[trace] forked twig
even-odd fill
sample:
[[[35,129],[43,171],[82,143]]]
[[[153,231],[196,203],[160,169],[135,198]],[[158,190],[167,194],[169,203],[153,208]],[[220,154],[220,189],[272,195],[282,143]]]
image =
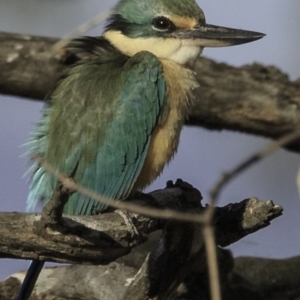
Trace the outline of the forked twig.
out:
[[[53,45],[52,50],[53,54],[58,52],[68,44],[71,39],[80,36],[84,34],[89,30],[95,27],[100,24],[107,19],[107,17],[111,14],[112,10],[110,9],[111,10],[106,10],[102,12],[96,16],[80,25],[71,32],[63,37],[63,38]]]
[[[279,149],[280,148],[289,144],[295,141],[300,138],[300,128],[297,129],[290,133],[286,135],[271,143],[261,150],[254,154],[238,165],[230,171],[223,174],[223,175],[210,191],[211,202],[212,206],[214,206],[219,197],[220,194],[224,187],[232,180],[241,173],[256,163],[260,162],[260,161]]]
[[[210,280],[210,284],[211,296],[213,300],[221,300],[220,284],[218,263],[217,258],[216,245],[213,226],[212,222],[215,209],[215,205],[223,188],[232,180],[241,173],[251,166],[265,158],[269,155],[277,150],[281,147],[285,146],[294,141],[300,138],[300,130],[299,128],[294,131],[286,135],[262,149],[262,150],[254,154],[237,166],[231,171],[224,174],[214,187],[210,190],[210,205],[205,212],[204,217],[203,237],[205,242]]]
[[[76,191],[93,199],[100,202],[108,205],[115,208],[128,211],[134,213],[144,215],[149,217],[165,219],[171,219],[180,221],[193,222],[197,223],[204,224],[205,220],[203,216],[204,215],[196,214],[179,212],[171,209],[158,209],[147,207],[142,207],[133,203],[122,201],[117,201],[111,198],[103,196],[92,191],[79,185],[72,180],[67,176],[61,173],[56,170],[44,159],[38,155],[33,155],[32,158],[36,161],[46,170],[57,178],[61,182],[64,187],[73,191]]]

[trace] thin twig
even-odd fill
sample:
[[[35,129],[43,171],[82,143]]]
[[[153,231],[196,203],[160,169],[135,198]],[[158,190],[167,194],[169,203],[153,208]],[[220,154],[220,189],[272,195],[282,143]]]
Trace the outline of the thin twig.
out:
[[[205,243],[208,261],[208,267],[209,271],[210,281],[211,296],[213,300],[221,300],[220,285],[219,272],[216,249],[216,245],[213,226],[212,223],[215,209],[215,205],[222,190],[225,186],[227,184],[242,172],[254,164],[260,161],[269,155],[277,150],[281,147],[285,146],[294,141],[300,138],[300,130],[299,128],[291,133],[286,135],[274,142],[269,145],[247,159],[240,164],[231,171],[224,174],[214,187],[210,190],[210,204],[205,212],[204,217],[204,221],[203,236]]]
[[[212,300],[221,300],[220,280],[219,276],[219,272],[217,256],[216,245],[213,226],[211,224],[207,224],[203,226],[203,237],[206,250],[209,274],[210,292]]]
[[[210,204],[207,208],[204,214],[204,224],[202,232],[203,232],[203,237],[206,250],[208,267],[209,279],[211,298],[213,300],[222,300],[221,296],[220,281],[218,264],[216,248],[216,242],[214,232],[213,218],[215,210],[212,200]]]
[[[276,141],[271,143],[260,151],[251,156],[240,164],[238,165],[232,170],[223,174],[219,181],[214,185],[210,192],[211,201],[211,205],[214,206],[221,192],[226,185],[237,176],[244,171],[256,163],[268,156],[272,153],[276,151],[280,148],[289,144],[295,141],[300,138],[300,129],[298,128],[294,131],[284,136]]]
[[[77,184],[65,175],[53,169],[51,165],[45,161],[42,157],[35,155],[33,158],[44,168],[51,173],[67,188],[81,193],[101,202],[109,205],[112,207],[151,217],[166,219],[173,219],[175,220],[199,223],[205,225],[203,229],[203,233],[208,260],[211,294],[213,300],[220,300],[221,298],[219,275],[216,250],[216,246],[212,224],[212,220],[214,211],[213,205],[217,199],[212,197],[211,204],[207,209],[204,216],[186,213],[183,213],[172,210],[162,210],[151,208],[145,208],[131,203],[115,201],[107,197],[102,196]],[[300,131],[298,130],[287,136],[272,144],[253,156],[244,163],[236,168],[233,176],[235,176],[254,163],[273,152],[281,146],[289,143],[300,137]]]
[[[58,52],[67,45],[72,38],[83,35],[89,30],[95,27],[100,24],[107,19],[107,18],[112,12],[111,8],[102,12],[96,16],[89,20],[85,22],[79,26],[71,32],[63,37],[63,38],[53,45],[52,50],[53,54]]]
[[[296,179],[296,183],[297,185],[299,196],[300,194],[300,168],[299,168]]]
[[[65,188],[78,192],[100,202],[108,205],[115,208],[128,211],[134,213],[144,215],[149,217],[165,219],[171,219],[180,221],[193,222],[203,224],[205,221],[203,215],[197,214],[188,213],[184,213],[169,209],[157,209],[153,208],[145,207],[124,201],[117,201],[111,198],[103,196],[81,186],[76,183],[70,178],[54,169],[48,162],[38,155],[33,155],[32,158],[38,162],[43,168],[52,174],[62,183]]]

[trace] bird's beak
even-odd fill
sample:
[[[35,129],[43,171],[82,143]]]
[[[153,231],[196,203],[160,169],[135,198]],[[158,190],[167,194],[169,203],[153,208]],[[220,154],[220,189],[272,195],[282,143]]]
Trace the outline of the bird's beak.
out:
[[[236,45],[251,42],[260,39],[266,35],[262,33],[249,31],[230,28],[211,25],[205,24],[207,25],[197,26],[189,30],[185,29],[180,29],[173,33],[176,38],[180,38],[187,44],[192,44],[201,47],[220,47]]]

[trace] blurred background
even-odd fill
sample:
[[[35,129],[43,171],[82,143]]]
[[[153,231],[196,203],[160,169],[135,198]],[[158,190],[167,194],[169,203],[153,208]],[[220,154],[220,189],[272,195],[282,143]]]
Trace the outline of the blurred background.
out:
[[[280,0],[251,1],[229,0],[198,0],[199,5],[205,12],[207,23],[263,32],[268,35],[261,40],[253,43],[235,47],[211,49],[205,49],[203,55],[219,62],[224,62],[237,66],[254,62],[275,65],[288,74],[292,80],[300,78],[300,38],[299,34],[300,22],[300,2],[295,0],[288,1]],[[272,199],[275,203],[284,206],[284,215],[273,221],[271,226],[244,239],[230,248],[236,256],[244,255],[277,258],[289,257],[300,254],[300,240],[299,236],[300,222],[300,202],[295,180],[299,166],[299,155],[280,150],[246,172],[228,186],[221,195],[220,206],[254,196],[265,200]],[[148,190],[163,188],[167,180],[184,179],[200,189],[204,197],[204,204],[208,199],[208,191],[224,171],[229,170],[244,159],[270,142],[262,138],[225,131],[215,132],[202,129],[185,127],[182,134],[178,153],[163,174]],[[20,157],[26,149],[20,147],[27,139],[40,117],[43,103],[0,95],[0,188],[1,192],[0,211],[24,211],[28,188],[27,178],[22,178],[28,167],[26,156]],[[78,26],[102,11],[112,7],[118,1],[94,0],[0,0],[0,31],[55,37],[62,37],[73,31]],[[0,281],[12,273],[28,267],[28,261],[0,259]],[[103,26],[99,26],[88,32],[87,35],[101,35]]]

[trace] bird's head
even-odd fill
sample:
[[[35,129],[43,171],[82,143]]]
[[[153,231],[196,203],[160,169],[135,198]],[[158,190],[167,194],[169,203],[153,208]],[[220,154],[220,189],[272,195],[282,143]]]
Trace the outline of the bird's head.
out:
[[[148,51],[160,58],[168,58],[180,64],[185,64],[196,59],[204,47],[218,47],[235,45],[250,42],[261,38],[265,35],[260,33],[215,26],[206,24],[204,13],[199,7],[194,0],[121,0],[116,6],[115,11],[109,19],[104,35],[113,45],[126,55],[132,56],[138,52],[143,51]]]

